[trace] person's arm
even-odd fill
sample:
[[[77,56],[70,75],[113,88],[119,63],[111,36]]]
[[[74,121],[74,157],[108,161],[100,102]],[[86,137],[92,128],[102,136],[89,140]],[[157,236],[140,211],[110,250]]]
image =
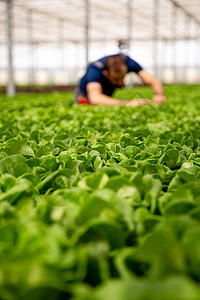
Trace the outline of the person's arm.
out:
[[[153,90],[155,94],[153,98],[154,104],[166,103],[166,98],[164,94],[164,91],[162,83],[160,81],[143,69],[139,73],[138,71],[138,76],[141,78],[144,83],[152,87]]]
[[[141,105],[150,104],[151,102],[150,100],[146,99],[137,99],[133,100],[125,101],[119,99],[113,98],[104,94],[103,93],[101,84],[97,82],[91,82],[87,84],[87,92],[89,100],[90,101],[92,105],[110,105],[129,106],[137,106]]]

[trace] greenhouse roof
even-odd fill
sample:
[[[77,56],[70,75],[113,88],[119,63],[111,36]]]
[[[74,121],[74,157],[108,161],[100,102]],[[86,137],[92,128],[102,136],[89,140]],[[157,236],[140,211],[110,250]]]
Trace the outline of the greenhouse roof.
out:
[[[34,44],[59,43],[67,42],[78,43],[85,43],[86,39],[92,42],[115,41],[124,39],[129,41],[140,40],[151,40],[160,39],[164,40],[185,39],[191,38],[194,39],[200,38],[200,0],[105,0],[99,1],[93,0],[12,0],[13,6],[12,14],[13,34],[13,39],[14,43]],[[6,22],[7,15],[6,12],[6,2],[11,0],[0,0],[0,42],[5,44],[7,39]]]

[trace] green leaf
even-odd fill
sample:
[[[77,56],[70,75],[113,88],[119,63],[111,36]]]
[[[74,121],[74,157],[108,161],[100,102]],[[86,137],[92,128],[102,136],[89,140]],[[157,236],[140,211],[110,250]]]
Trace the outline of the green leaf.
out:
[[[190,210],[188,213],[188,215],[195,219],[198,219],[196,220],[200,221],[200,206],[199,206],[195,207],[195,208]]]
[[[40,130],[36,129],[32,131],[31,131],[30,135],[30,139],[36,140],[38,143],[39,139],[39,131]]]
[[[144,175],[151,174],[155,174],[159,176],[161,180],[165,179],[165,178],[166,173],[163,166],[159,164],[152,164],[148,162],[143,166],[143,168],[142,172],[143,170]]]
[[[139,147],[130,145],[124,148],[122,153],[128,157],[128,158],[132,158],[138,153],[140,153],[141,149]]]
[[[188,266],[191,273],[196,279],[197,280],[199,281],[200,277],[200,260],[199,256],[200,246],[200,227],[198,226],[196,226],[187,230],[186,230],[185,234],[183,237],[183,248],[185,251],[185,253],[189,266]]]
[[[131,203],[133,205],[141,204],[141,197],[139,192],[137,188],[133,186],[129,186],[125,185],[120,188],[119,188],[117,192],[117,196],[121,199],[122,199],[127,202]]]
[[[56,156],[57,155],[59,154],[60,150],[60,148],[58,147],[54,148],[52,151],[52,155]]]
[[[128,280],[124,281],[117,279],[112,280],[108,281],[103,285],[99,287],[96,291],[88,291],[89,300],[91,299],[98,300],[104,299],[127,300],[167,300],[171,299],[182,300],[197,300],[199,296],[200,291],[198,285],[187,277],[179,275],[175,276],[173,275],[167,278],[155,280],[141,279]]]
[[[13,172],[14,170],[14,174],[17,178],[18,177],[24,174],[24,173],[28,173],[29,172],[29,168],[27,164],[24,162],[23,162],[19,164],[14,167]]]
[[[12,155],[11,155],[5,158],[0,161],[0,169],[2,173],[11,173],[15,172],[13,170],[15,166],[19,164],[24,162],[25,160],[25,158],[20,154],[14,154]]]
[[[50,154],[50,150],[47,148],[48,147],[44,145],[40,147],[36,152],[36,156],[39,157],[46,155],[49,155]]]
[[[14,142],[8,147],[6,151],[8,155],[16,154],[20,154],[28,157],[32,156],[30,157],[34,156],[34,153],[31,147],[26,143],[22,141],[16,141]]]
[[[32,187],[29,181],[25,179],[21,179],[21,180],[18,185],[14,186],[4,193],[0,194],[0,202],[3,201],[7,201],[11,203],[12,203],[21,198],[22,196],[33,192]]]
[[[159,179],[155,179],[150,175],[145,175],[143,178],[144,187],[145,191],[144,202],[146,202],[147,205],[151,207],[151,212],[155,212],[155,211],[157,207],[158,198],[160,194],[162,187],[161,181]]]
[[[55,186],[55,178],[59,176],[59,175],[63,175],[64,176],[69,177],[73,174],[71,170],[65,169],[63,170],[58,170],[48,175],[47,176],[45,179],[40,182],[37,186],[38,191],[43,194],[46,192],[47,192],[48,189],[56,187]]]
[[[15,214],[15,209],[10,203],[6,201],[2,201],[0,205],[0,220],[2,220],[2,218],[7,219],[13,219]]]
[[[82,179],[82,180],[78,182],[78,186],[83,189],[90,190],[97,189],[105,187],[105,186],[109,179],[108,175],[102,172],[98,172],[91,175],[87,176]]]
[[[174,233],[169,229],[165,227],[161,228],[158,227],[158,230],[147,236],[143,244],[140,249],[138,249],[137,253],[134,253],[132,259],[141,262],[145,262],[150,264],[150,269],[149,267],[148,273],[150,277],[164,277],[168,274],[171,274],[177,272],[186,272],[186,266],[183,253],[181,248]]]
[[[40,164],[40,159],[36,157],[31,157],[33,158],[30,158],[26,160],[26,164],[31,168],[37,166],[41,165]]]
[[[73,159],[72,158],[67,151],[64,151],[60,153],[58,157],[59,162],[60,161],[63,161],[64,163],[65,168],[72,169],[77,166],[77,161]]]
[[[117,249],[122,247],[125,246],[125,241],[126,235],[119,224],[113,221],[109,220],[109,222],[107,221],[100,221],[96,220],[92,222],[91,223],[91,224],[86,227],[85,226],[85,231],[80,237],[79,236],[78,243],[87,243],[92,242],[103,241],[107,242],[110,246],[111,250]]]
[[[110,214],[112,215],[112,210],[113,208],[109,203],[98,198],[93,196],[89,201],[87,201],[80,211],[76,219],[76,221],[78,225],[82,225],[92,218],[100,217],[100,216],[104,210],[110,210]]]
[[[115,191],[118,191],[121,187],[126,186],[132,186],[132,183],[127,179],[121,175],[117,175],[119,176],[112,176],[108,181],[105,186],[105,187]]]
[[[2,191],[3,192],[9,191],[8,190],[16,185],[17,185],[17,181],[15,177],[10,174],[5,174],[1,176],[0,179],[0,187]]]
[[[176,199],[178,200],[170,201],[165,207],[165,214],[168,215],[186,214],[191,210],[195,208],[198,204],[198,202],[193,202],[189,199],[181,200]]]
[[[42,156],[40,159],[40,166],[44,168],[48,171],[52,171],[53,172],[57,170],[59,165],[58,164],[56,158],[57,157],[52,156],[48,155],[50,156]]]
[[[40,181],[40,179],[35,175],[31,173],[25,173],[19,178],[23,178],[28,180],[34,185],[32,186],[36,186]]]
[[[181,161],[179,152],[175,149],[168,149],[161,158],[160,161],[162,163],[166,165],[171,169],[179,165]]]

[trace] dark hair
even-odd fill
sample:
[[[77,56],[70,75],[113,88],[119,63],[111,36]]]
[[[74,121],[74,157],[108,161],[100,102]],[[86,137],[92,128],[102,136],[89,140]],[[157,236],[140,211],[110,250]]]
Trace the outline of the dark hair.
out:
[[[126,64],[125,57],[122,55],[118,54],[116,55],[110,56],[106,59],[105,66],[105,70],[109,71],[111,70],[115,72],[121,72],[124,67],[124,66],[128,66]]]

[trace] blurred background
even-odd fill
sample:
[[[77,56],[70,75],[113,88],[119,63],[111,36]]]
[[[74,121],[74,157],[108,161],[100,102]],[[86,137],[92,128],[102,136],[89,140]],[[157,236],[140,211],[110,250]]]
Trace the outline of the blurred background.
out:
[[[10,95],[14,94],[17,86],[47,86],[73,87],[83,74],[88,63],[106,55],[117,53],[121,51],[129,55],[150,72],[166,84],[180,83],[195,84],[200,82],[200,0],[86,0],[0,0],[0,91],[6,91]],[[140,84],[139,80],[135,74],[129,74],[126,79],[126,85],[132,85]]]

